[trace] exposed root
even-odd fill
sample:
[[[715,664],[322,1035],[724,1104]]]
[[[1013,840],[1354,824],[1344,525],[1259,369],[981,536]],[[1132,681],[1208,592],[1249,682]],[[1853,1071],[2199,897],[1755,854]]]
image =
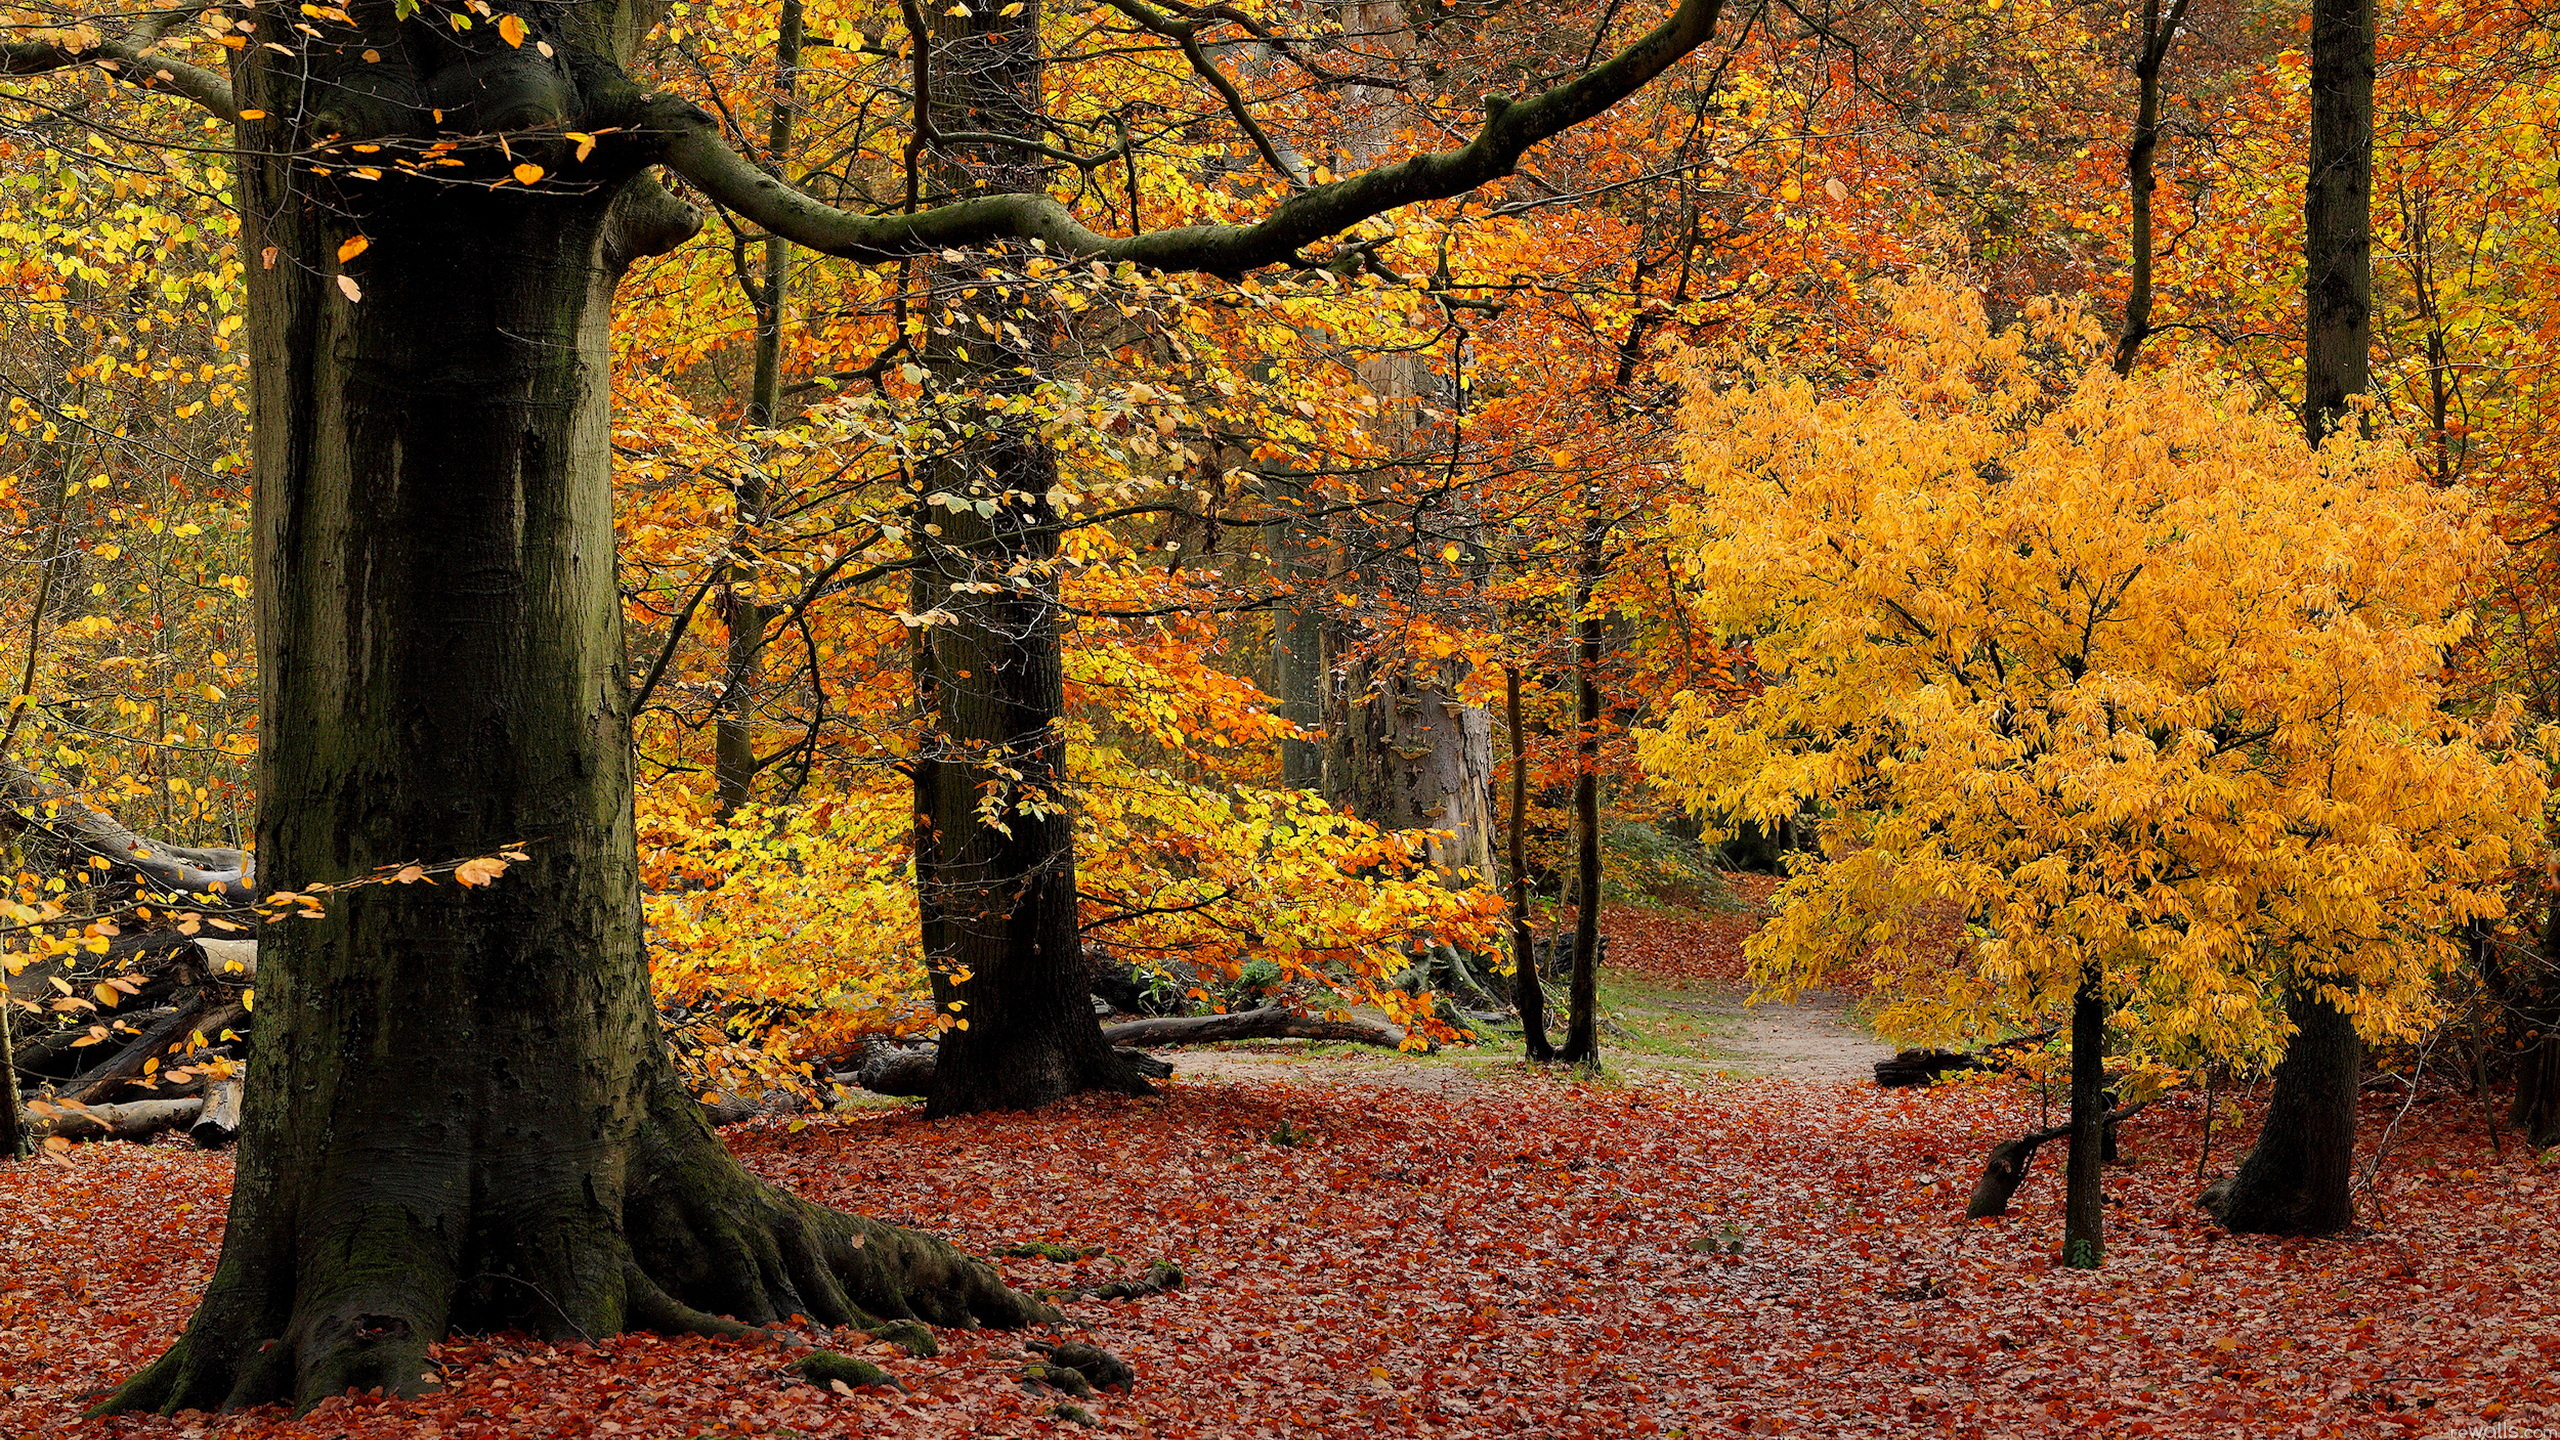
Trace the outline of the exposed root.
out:
[[[799,1317],[825,1326],[863,1328],[914,1353],[934,1353],[931,1326],[1016,1328],[1059,1318],[1052,1308],[1007,1286],[991,1266],[932,1236],[823,1208],[761,1182],[736,1165],[693,1102],[669,1085],[636,1147],[617,1226],[570,1192],[550,1212],[510,1216],[504,1236],[458,1245],[450,1228],[422,1222],[419,1208],[382,1199],[335,1209],[326,1221],[302,1225],[251,1189],[216,1275],[187,1332],[172,1349],[124,1384],[94,1412],[230,1410],[287,1400],[302,1409],[349,1389],[412,1396],[434,1387],[425,1351],[448,1332],[523,1327],[559,1341],[630,1330],[737,1337]]]

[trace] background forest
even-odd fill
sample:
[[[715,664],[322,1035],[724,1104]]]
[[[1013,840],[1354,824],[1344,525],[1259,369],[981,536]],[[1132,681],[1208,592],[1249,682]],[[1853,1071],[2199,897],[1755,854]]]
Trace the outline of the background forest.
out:
[[[269,1054],[390,1054],[252,1027],[284,933],[299,1005],[352,984],[357,957],[516,944],[514,965],[629,941],[651,1004],[594,1003],[607,1038],[664,1031],[683,1087],[737,1133],[764,1180],[800,1171],[802,1126],[879,1091],[954,1117],[1146,1088],[1152,1045],[1281,1038],[1578,1062],[1577,1079],[1438,1118],[1376,1095],[1350,1108],[1398,1132],[1354,1170],[1428,1176],[1454,1125],[1553,1138],[1630,1106],[1600,1062],[1651,1044],[1636,997],[1696,973],[1776,999],[1838,996],[1922,1072],[1965,1080],[1961,1134],[1777,1103],[1757,1140],[1870,1124],[1897,1175],[1985,1174],[1972,1213],[2002,1215],[2041,1143],[2071,1143],[2066,1265],[2105,1255],[2099,1154],[2146,1119],[2209,1155],[2217,1122],[2283,1127],[2329,1049],[2334,1133],[2212,1203],[2234,1231],[2336,1233],[2303,1194],[2378,1196],[2353,1139],[2360,1051],[2398,1103],[2458,1085],[2478,1140],[2532,1157],[2560,1143],[2560,957],[2545,804],[2556,688],[2560,16],[2527,3],[2414,0],[2373,9],[2365,328],[2351,365],[2321,351],[2311,10],[2256,2],[1526,6],[1501,0],[673,2],[650,24],[507,0],[89,9],[0,6],[0,670],[11,1064],[34,1148],[183,1127],[225,1144]],[[119,1401],[180,1412],[410,1385],[415,1364],[451,1328],[560,1328],[483,1295],[432,1311],[396,1374],[299,1336],[293,1376],[155,1368]],[[551,569],[612,590],[619,624],[585,629],[575,607],[482,562],[491,534],[540,530],[545,502],[473,467],[573,446],[610,465],[610,577],[574,500]],[[900,1313],[846,1282],[840,1314],[790,1259],[733,1305],[653,1275],[583,1316],[658,1331]],[[1263,1094],[1148,1123],[1149,1165],[1234,1144],[1301,1145],[1290,1101]],[[955,1223],[947,1187],[890,1209],[1081,1280],[1075,1236],[993,1202]],[[490,314],[529,353],[597,346],[603,368],[511,398],[456,327]],[[490,702],[546,662],[584,657],[619,698]],[[1780,1221],[1681,1216],[1690,1254],[1743,1263]],[[546,829],[552,784],[633,796],[631,815]],[[1879,1284],[1935,1303],[1964,1264],[1903,1249]],[[412,605],[392,674],[357,597],[396,591]],[[413,550],[360,554],[334,537],[396,510]],[[944,1132],[1003,1167],[1025,1142],[978,1119]],[[1023,1318],[962,1279],[948,1320]],[[1895,1380],[1891,1414],[1918,1423],[1955,1402]],[[2322,1414],[2401,1411],[2385,1377]],[[2548,1304],[2504,1338],[2550,1359]],[[602,915],[627,853],[638,914]],[[555,1044],[533,1021],[492,1055]]]

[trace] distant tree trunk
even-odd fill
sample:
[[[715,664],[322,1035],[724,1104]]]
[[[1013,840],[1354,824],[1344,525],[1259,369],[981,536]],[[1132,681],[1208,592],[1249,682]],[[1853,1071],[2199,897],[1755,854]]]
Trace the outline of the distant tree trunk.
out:
[[[749,800],[759,766],[754,747],[754,717],[763,649],[774,608],[754,599],[752,559],[732,566],[721,594],[728,639],[723,691],[715,728],[715,790],[718,815],[725,820]],[[762,244],[763,271],[755,303],[754,367],[744,419],[749,430],[766,430],[778,423],[782,343],[791,247],[780,235],[767,235]],[[769,167],[788,184],[782,171],[792,150],[796,100],[796,74],[804,35],[801,0],[782,0],[775,49],[775,82],[766,146]],[[741,557],[753,556],[769,503],[765,478],[757,466],[738,466],[733,483],[736,520],[732,550]]]
[[[1286,596],[1272,611],[1272,687],[1280,717],[1305,730],[1314,732],[1324,724],[1324,626],[1315,593],[1323,580],[1310,527],[1293,513],[1305,498],[1302,486],[1274,480],[1267,482],[1272,499],[1284,507],[1284,516],[1264,526],[1267,545],[1276,558]],[[1294,737],[1281,740],[1281,779],[1285,789],[1320,790],[1324,787],[1324,741]]]
[[[2305,436],[2315,446],[2348,418],[2351,398],[2369,389],[2371,205],[2375,15],[2373,0],[2313,0],[2310,63],[2311,125],[2305,217]],[[2298,979],[2288,986],[2284,1004],[2297,1029],[2278,1071],[2259,1141],[2236,1174],[2222,1213],[2225,1224],[2236,1231],[2284,1234],[2325,1234],[2353,1224],[2352,1167],[2360,1045],[2351,1020]]]
[[[1606,632],[1596,605],[1598,587],[1605,570],[1605,528],[1596,494],[1588,493],[1577,585],[1577,725],[1574,797],[1577,873],[1577,903],[1567,1040],[1558,1058],[1575,1065],[1596,1065],[1600,1059],[1596,990],[1599,964],[1602,863],[1598,794],[1598,768],[1602,711],[1597,674]]]
[[[1478,883],[1489,883],[1494,875],[1491,804],[1491,717],[1458,698],[1455,668],[1414,657],[1386,657],[1349,666],[1339,716],[1330,728],[1338,737],[1337,761],[1327,781],[1336,800],[1360,818],[1389,830],[1438,830],[1450,833],[1429,843],[1430,862],[1451,877],[1465,871]]]
[[[1146,1094],[1148,1083],[1103,1037],[1089,1000],[1089,977],[1080,942],[1071,802],[1065,772],[1064,698],[1054,454],[1024,425],[989,413],[967,417],[978,429],[927,467],[917,543],[921,609],[954,617],[920,631],[934,729],[915,763],[916,815],[929,833],[917,849],[926,953],[940,993],[958,1008],[939,1045],[930,1114],[1037,1108],[1087,1089]],[[933,11],[913,43],[929,44],[927,90],[935,129],[1042,140],[1040,4]],[[949,261],[952,318],[926,341],[924,359],[946,404],[968,405],[967,395],[1028,391],[1049,363],[1045,320],[1017,289],[979,282],[975,264]],[[938,147],[930,173],[947,192],[1039,190],[1045,182],[1028,151],[1010,144]],[[958,321],[972,307],[996,329],[992,337]]]
[[[1527,1058],[1543,1063],[1555,1059],[1555,1052],[1546,1030],[1546,1008],[1530,919],[1530,890],[1526,859],[1527,772],[1520,678],[1516,666],[1504,666],[1507,727],[1511,752],[1511,797],[1507,840],[1510,877],[1510,924],[1515,973],[1513,984],[1515,1003],[1522,1022]]]
[[[2509,1120],[2537,1149],[2560,1145],[2560,904],[2554,904],[2546,916],[2538,962],[2508,984],[2510,1023],[2516,1049],[2516,1089]]]
[[[2156,158],[2161,129],[2161,70],[2186,12],[2188,0],[2174,0],[2164,22],[2158,0],[2145,0],[2143,37],[2134,68],[2138,88],[2137,117],[2127,154],[2127,193],[2129,209],[2130,272],[2125,312],[2117,341],[2112,369],[2120,376],[2130,376],[2142,344],[2153,333],[2155,252],[2153,200],[2156,183]]]
[[[2105,1246],[2103,1176],[2108,1111],[2104,1061],[2106,1006],[2102,967],[2092,963],[2084,968],[2075,994],[2072,1017],[2070,1119],[2072,1128],[2067,1168],[2063,1263],[2070,1268],[2096,1269],[2102,1266]]]

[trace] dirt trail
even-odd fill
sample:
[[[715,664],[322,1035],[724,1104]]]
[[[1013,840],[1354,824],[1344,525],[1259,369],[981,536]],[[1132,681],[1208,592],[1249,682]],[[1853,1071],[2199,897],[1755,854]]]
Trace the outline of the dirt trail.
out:
[[[1874,1063],[1895,1053],[1849,1013],[1846,1001],[1827,994],[1810,995],[1793,1004],[1744,1005],[1737,993],[1697,992],[1671,1002],[1672,1011],[1713,1031],[1712,1053],[1702,1057],[1660,1054],[1603,1036],[1604,1064],[1632,1079],[1695,1079],[1724,1073],[1821,1084],[1871,1083]],[[1427,1057],[1280,1041],[1165,1052],[1176,1066],[1176,1082],[1227,1081],[1388,1085],[1440,1094],[1466,1091],[1526,1065],[1513,1045],[1489,1045]],[[1645,1026],[1645,1018],[1626,1014],[1620,1025]]]
[[[1791,1004],[1767,1004],[1747,1008],[1736,1005],[1733,1010],[1744,1029],[1734,1046],[1745,1069],[1774,1078],[1831,1083],[1872,1082],[1874,1062],[1889,1058],[1896,1052],[1850,1015],[1846,1001],[1834,995],[1816,993]]]

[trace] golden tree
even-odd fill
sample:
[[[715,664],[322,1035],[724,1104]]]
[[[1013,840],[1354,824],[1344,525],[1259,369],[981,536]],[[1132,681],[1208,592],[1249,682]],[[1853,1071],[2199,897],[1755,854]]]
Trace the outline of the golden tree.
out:
[[[1751,952],[1763,990],[1783,994],[1862,965],[1900,996],[1887,1028],[1939,1034],[2072,1011],[2074,1119],[2066,1261],[2094,1266],[2102,1251],[2097,1170],[2106,1029],[2137,1048],[2177,1041],[2222,1054],[2264,1057],[2291,1023],[2268,998],[2282,983],[2331,1000],[2374,1037],[2422,1024],[2456,924],[2500,910],[2500,879],[2532,849],[2544,787],[2538,762],[2505,742],[2511,710],[2467,720],[2441,706],[2440,658],[2467,630],[2466,591],[2492,557],[2490,534],[2459,491],[2430,489],[2398,447],[2341,436],[2311,451],[2292,420],[2187,372],[2120,379],[2098,364],[2094,329],[2057,310],[1994,332],[1973,294],[1919,286],[1887,292],[1894,328],[1864,393],[1826,397],[1798,378],[1698,368],[1687,418],[1687,569],[1714,624],[1751,641],[1768,685],[1724,715],[1684,701],[1642,745],[1649,766],[1700,810],[1776,819],[1816,802],[1827,863],[1792,880]],[[1925,918],[1961,907],[1975,943],[1961,967],[1915,944]]]

